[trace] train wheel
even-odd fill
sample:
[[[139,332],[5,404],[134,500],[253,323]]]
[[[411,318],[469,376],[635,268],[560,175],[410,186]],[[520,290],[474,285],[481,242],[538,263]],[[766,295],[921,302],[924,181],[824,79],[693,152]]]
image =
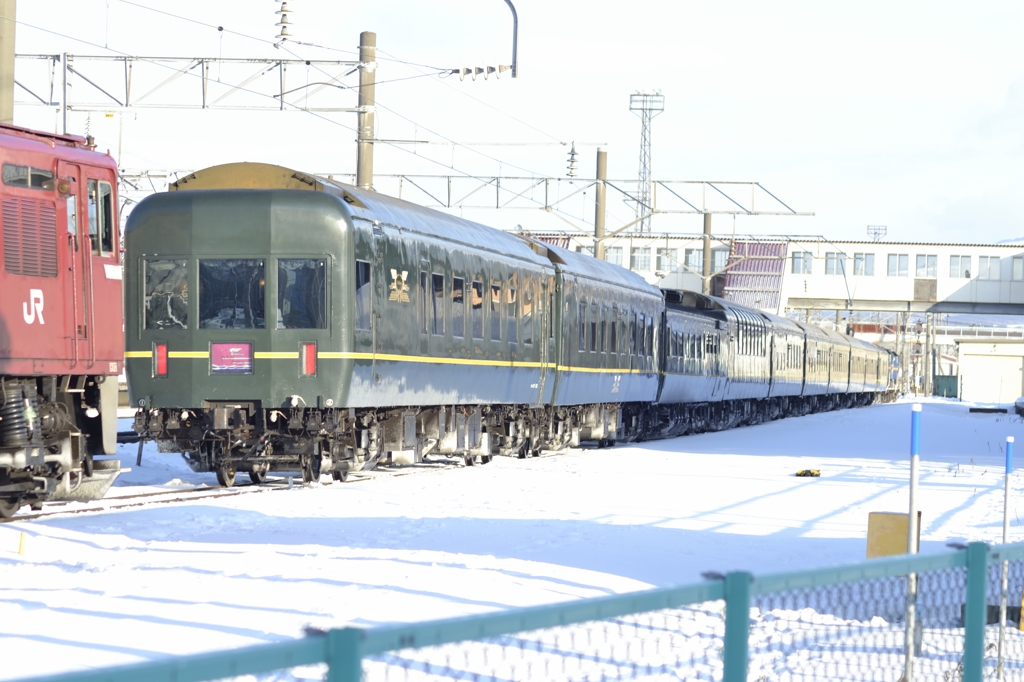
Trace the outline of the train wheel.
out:
[[[476,462],[475,461],[475,456],[471,455],[465,455],[464,457],[464,461],[466,466],[474,466]]]
[[[265,483],[268,473],[267,469],[261,466],[255,466],[247,472],[251,482],[256,485],[261,485]]]
[[[347,481],[347,472],[341,471],[332,471],[331,474],[333,480],[339,482],[343,482]]]
[[[233,467],[225,466],[217,467],[216,474],[218,482],[224,487],[231,487],[234,485],[236,472]]]
[[[302,465],[302,478],[304,483],[310,483],[319,481],[321,470],[321,457],[317,454],[308,457]]]
[[[20,501],[16,499],[13,500],[9,499],[0,499],[0,518],[8,519],[13,517],[21,506]]]

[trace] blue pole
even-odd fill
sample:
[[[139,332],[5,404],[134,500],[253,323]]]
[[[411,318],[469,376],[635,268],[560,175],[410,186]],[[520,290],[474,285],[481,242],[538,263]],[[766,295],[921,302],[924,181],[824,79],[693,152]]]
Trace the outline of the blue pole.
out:
[[[914,404],[912,407],[911,434],[910,451],[911,457],[919,455],[920,449],[920,423],[922,406],[919,404]]]
[[[1008,475],[1012,473],[1013,467],[1013,453],[1014,437],[1010,436],[1006,438],[1006,456],[1005,473]]]
[[[730,572],[725,577],[725,634],[723,646],[723,682],[746,682],[748,669],[750,613],[750,584],[752,576],[747,572]]]

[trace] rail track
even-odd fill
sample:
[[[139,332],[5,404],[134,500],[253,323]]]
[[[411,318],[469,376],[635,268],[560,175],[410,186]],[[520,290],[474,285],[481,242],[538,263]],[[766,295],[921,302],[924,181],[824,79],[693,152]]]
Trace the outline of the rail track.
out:
[[[231,487],[217,486],[197,486],[193,488],[149,492],[116,496],[89,502],[45,502],[42,509],[0,520],[0,523],[19,522],[51,517],[79,514],[93,514],[159,504],[171,504],[293,489],[303,487],[313,487],[312,484],[295,483],[295,478],[287,476],[270,478],[263,484],[237,484]],[[372,481],[376,479],[443,471],[464,466],[460,461],[453,459],[431,460],[414,464],[382,467],[368,471],[351,473],[345,484]],[[344,483],[322,479],[317,485],[323,486]]]

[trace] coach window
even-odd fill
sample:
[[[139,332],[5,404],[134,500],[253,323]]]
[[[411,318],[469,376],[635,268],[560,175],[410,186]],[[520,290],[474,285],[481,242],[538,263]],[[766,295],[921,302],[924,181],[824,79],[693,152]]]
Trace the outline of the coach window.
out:
[[[653,356],[654,322],[653,316],[648,319],[646,339],[646,355],[649,357]]]
[[[617,333],[619,324],[620,314],[619,310],[614,307],[611,309],[609,329],[608,346],[609,353],[618,353],[617,342]]]
[[[579,336],[578,349],[581,353],[586,351],[586,319],[587,303],[583,300],[578,301],[578,334]]]
[[[144,260],[144,293],[143,310],[144,320],[143,325],[145,330],[187,329],[188,319],[187,261],[183,259],[170,260]]]
[[[528,290],[524,294],[522,324],[522,335],[524,344],[533,345],[534,324],[533,305],[533,292]]]
[[[644,341],[647,335],[647,317],[642,311],[637,319],[637,338],[636,342],[637,356],[641,357],[646,354],[644,351],[645,350]]]
[[[112,190],[110,183],[89,179],[88,184],[88,201],[89,231],[92,242],[92,250],[95,255],[109,255],[114,251]]]
[[[598,347],[597,345],[598,339],[598,306],[596,303],[592,303],[590,307],[590,316],[589,325],[590,343],[589,348],[590,352],[596,352]]]
[[[484,313],[484,287],[482,281],[472,281],[471,285],[472,307],[472,335],[474,339],[482,340],[484,335],[484,323],[483,319]]]
[[[430,326],[429,311],[430,306],[429,299],[429,273],[421,268],[420,277],[420,286],[419,291],[420,313],[421,335],[428,335]]]
[[[433,335],[444,335],[444,299],[445,295],[444,286],[444,274],[432,273],[432,293],[430,306],[431,310],[431,330]]]
[[[371,287],[371,264],[366,261],[357,260],[355,271],[355,298],[356,330],[371,330],[370,317],[372,288]]]
[[[322,259],[278,259],[277,298],[278,312],[277,329],[326,329],[326,261]],[[359,295],[357,282],[357,310]],[[360,269],[357,262],[357,280]],[[369,273],[369,263],[366,272],[367,278]],[[368,282],[364,289],[369,292]]]
[[[507,300],[507,339],[510,345],[515,345],[518,341],[517,326],[518,328],[518,304],[517,289],[511,286],[506,288]]]
[[[628,341],[629,346],[628,351],[630,355],[636,355],[636,339],[637,317],[637,313],[632,313],[630,319]]]
[[[492,283],[491,288],[490,313],[491,321],[491,341],[501,341],[501,285]]]
[[[253,259],[199,260],[199,329],[265,329],[265,261]]]
[[[465,326],[465,305],[464,278],[453,277],[452,296],[452,333],[454,338],[463,338]]]

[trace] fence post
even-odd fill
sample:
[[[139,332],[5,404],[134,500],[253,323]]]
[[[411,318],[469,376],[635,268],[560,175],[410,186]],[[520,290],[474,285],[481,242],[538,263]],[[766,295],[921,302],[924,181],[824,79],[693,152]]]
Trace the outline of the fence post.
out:
[[[982,682],[983,677],[985,630],[987,618],[987,564],[989,548],[986,543],[978,542],[968,543],[967,554],[967,578],[964,621],[965,632],[962,682]]]
[[[751,574],[746,572],[732,572],[725,576],[724,590],[725,594],[725,633],[723,657],[723,682],[746,682],[748,667],[750,611],[750,590]]]
[[[326,661],[329,667],[327,682],[360,682],[362,678],[361,653],[362,630],[357,628],[345,628],[341,629],[332,629],[327,633],[326,652]]]

